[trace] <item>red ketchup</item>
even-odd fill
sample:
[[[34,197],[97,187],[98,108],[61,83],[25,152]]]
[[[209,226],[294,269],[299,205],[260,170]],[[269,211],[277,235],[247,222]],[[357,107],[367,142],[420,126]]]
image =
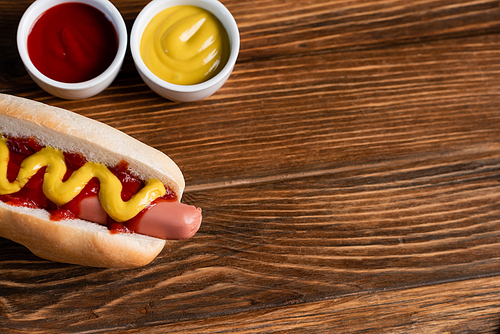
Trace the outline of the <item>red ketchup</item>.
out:
[[[76,83],[85,81],[95,78],[107,69],[115,57],[118,49],[118,40],[117,33],[113,25],[102,12],[92,6],[81,3],[63,3],[53,7],[41,14],[34,24],[28,36],[27,45],[29,56],[35,67],[46,76],[54,80],[66,83]]]
[[[19,192],[8,195],[0,195],[0,200],[10,205],[40,209],[44,209],[50,212],[50,219],[54,220],[73,219],[77,218],[79,214],[79,205],[80,201],[89,196],[94,196],[99,193],[100,186],[98,178],[93,178],[80,193],[70,202],[60,207],[58,207],[53,203],[44,195],[42,187],[45,168],[41,168],[28,182]],[[7,177],[10,182],[14,181],[17,176],[21,164],[24,159],[44,148],[33,139],[13,138],[11,137],[6,141],[9,148],[9,162],[7,170]],[[119,223],[108,217],[108,229],[115,233],[128,233],[137,231],[139,226],[140,219],[146,211],[161,201],[172,201],[176,200],[176,195],[168,186],[166,189],[167,193],[156,200],[143,210],[135,217],[128,221]],[[123,186],[121,196],[123,201],[127,201],[144,186],[144,182],[135,177],[129,172],[127,163],[124,162],[109,170],[121,181]],[[75,171],[85,164],[87,161],[81,154],[72,154],[64,153],[67,171],[63,181],[67,180],[71,175]]]

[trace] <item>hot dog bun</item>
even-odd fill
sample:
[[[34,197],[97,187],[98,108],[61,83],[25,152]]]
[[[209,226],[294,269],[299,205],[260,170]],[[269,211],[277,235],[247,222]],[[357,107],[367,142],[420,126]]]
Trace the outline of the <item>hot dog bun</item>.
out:
[[[34,137],[43,145],[53,147],[69,153],[80,153],[90,161],[98,162],[113,167],[125,159],[133,173],[141,179],[156,178],[172,189],[180,201],[185,184],[183,176],[177,165],[163,153],[134,139],[121,131],[94,120],[63,109],[26,99],[0,93],[0,135],[16,137]],[[82,220],[51,221],[47,211],[13,206],[0,202],[0,236],[12,240],[25,246],[37,256],[54,261],[96,267],[119,268],[131,268],[148,264],[160,253],[167,241],[138,234],[126,234],[112,233],[104,226]]]

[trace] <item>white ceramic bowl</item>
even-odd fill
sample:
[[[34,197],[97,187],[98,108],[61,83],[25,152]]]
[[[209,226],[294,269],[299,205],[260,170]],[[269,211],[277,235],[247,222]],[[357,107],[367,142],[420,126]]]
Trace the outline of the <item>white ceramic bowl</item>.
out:
[[[125,23],[120,13],[112,3],[106,0],[36,0],[24,13],[18,26],[17,37],[17,45],[21,58],[28,73],[35,82],[43,89],[49,93],[60,98],[74,100],[87,98],[96,95],[108,87],[116,77],[122,65],[125,55],[127,47],[127,31]],[[118,37],[118,48],[116,56],[110,66],[100,75],[88,81],[77,83],[64,83],[51,79],[40,72],[33,64],[28,54],[27,47],[27,38],[33,24],[42,13],[54,6],[65,2],[77,2],[87,4],[101,11],[113,24],[116,30]]]
[[[203,99],[215,93],[226,81],[230,75],[235,65],[238,56],[240,45],[240,39],[238,27],[234,18],[227,8],[223,4],[216,0],[153,0],[140,12],[133,25],[130,40],[130,49],[137,69],[141,77],[151,90],[163,97],[170,100],[184,102],[190,102]],[[218,18],[225,28],[228,34],[231,49],[229,58],[223,69],[216,75],[212,78],[202,83],[191,85],[178,85],[167,82],[161,79],[152,72],[145,64],[140,54],[140,42],[144,31],[147,25],[154,16],[163,10],[177,5],[190,5],[199,7],[207,10],[212,13]]]

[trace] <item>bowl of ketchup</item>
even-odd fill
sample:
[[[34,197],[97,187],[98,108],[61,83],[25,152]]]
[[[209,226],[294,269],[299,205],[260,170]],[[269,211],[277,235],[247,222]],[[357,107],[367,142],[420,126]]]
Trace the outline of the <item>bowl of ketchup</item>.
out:
[[[43,89],[49,93],[60,98],[73,100],[91,97],[101,92],[109,86],[116,77],[122,65],[127,47],[127,30],[123,19],[120,13],[112,3],[106,0],[36,0],[24,13],[18,26],[17,37],[17,44],[19,53],[26,69],[31,78]]]
[[[239,54],[240,38],[238,27],[234,18],[227,8],[217,0],[153,0],[144,7],[136,18],[131,31],[130,42],[131,53],[138,72],[145,83],[155,92],[161,96],[173,101],[188,102],[204,99],[215,93],[226,81],[232,72]]]

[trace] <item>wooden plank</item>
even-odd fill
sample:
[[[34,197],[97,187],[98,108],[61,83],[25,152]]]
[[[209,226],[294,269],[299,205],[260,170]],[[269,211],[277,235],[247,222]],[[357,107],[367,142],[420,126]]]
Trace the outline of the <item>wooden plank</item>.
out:
[[[498,312],[500,308],[500,299],[498,277],[448,283],[431,286],[399,290],[384,291],[344,297],[336,299],[280,307],[222,316],[215,316],[210,318],[162,325],[154,325],[149,328],[133,329],[123,331],[129,333],[221,333],[226,332],[249,333],[340,333],[411,333],[415,334],[430,333],[485,333],[496,334],[500,331]]]
[[[303,302],[284,306],[255,309],[243,312],[219,312],[210,308],[205,317],[186,319],[164,319],[155,312],[162,305],[161,298],[168,299],[168,296],[158,296],[144,304],[142,309],[136,309],[137,315],[124,306],[116,311],[126,313],[129,318],[129,323],[116,324],[112,321],[113,313],[109,309],[107,314],[102,314],[105,309],[116,305],[106,305],[99,309],[88,311],[85,326],[78,322],[68,328],[61,323],[71,313],[68,309],[75,309],[75,305],[64,308],[53,308],[50,312],[58,312],[56,316],[45,319],[26,321],[27,316],[21,317],[10,314],[8,320],[0,322],[0,331],[10,333],[47,333],[62,329],[66,332],[85,328],[87,333],[95,333],[116,331],[131,333],[219,333],[227,331],[242,333],[301,333],[305,332],[330,333],[333,329],[337,333],[486,333],[498,333],[499,327],[498,311],[500,304],[498,277],[491,277],[397,290],[374,291],[312,302]],[[4,307],[14,307],[1,297],[0,304]],[[35,316],[44,317],[47,313],[44,307]],[[189,314],[190,310],[187,305],[181,304],[184,314]],[[141,317],[149,320],[144,322],[136,321]],[[87,279],[92,279],[93,275],[88,275]],[[37,326],[31,325],[37,320]]]
[[[290,2],[262,0],[262,1],[241,3],[225,2],[237,18],[243,38],[241,57],[242,61],[306,54],[320,51],[329,53],[356,49],[379,49],[403,44],[424,42],[468,36],[484,35],[498,32],[498,20],[500,16],[500,10],[496,1],[487,0],[471,1],[435,0],[403,1],[334,1],[328,0],[311,2],[306,0]]]

